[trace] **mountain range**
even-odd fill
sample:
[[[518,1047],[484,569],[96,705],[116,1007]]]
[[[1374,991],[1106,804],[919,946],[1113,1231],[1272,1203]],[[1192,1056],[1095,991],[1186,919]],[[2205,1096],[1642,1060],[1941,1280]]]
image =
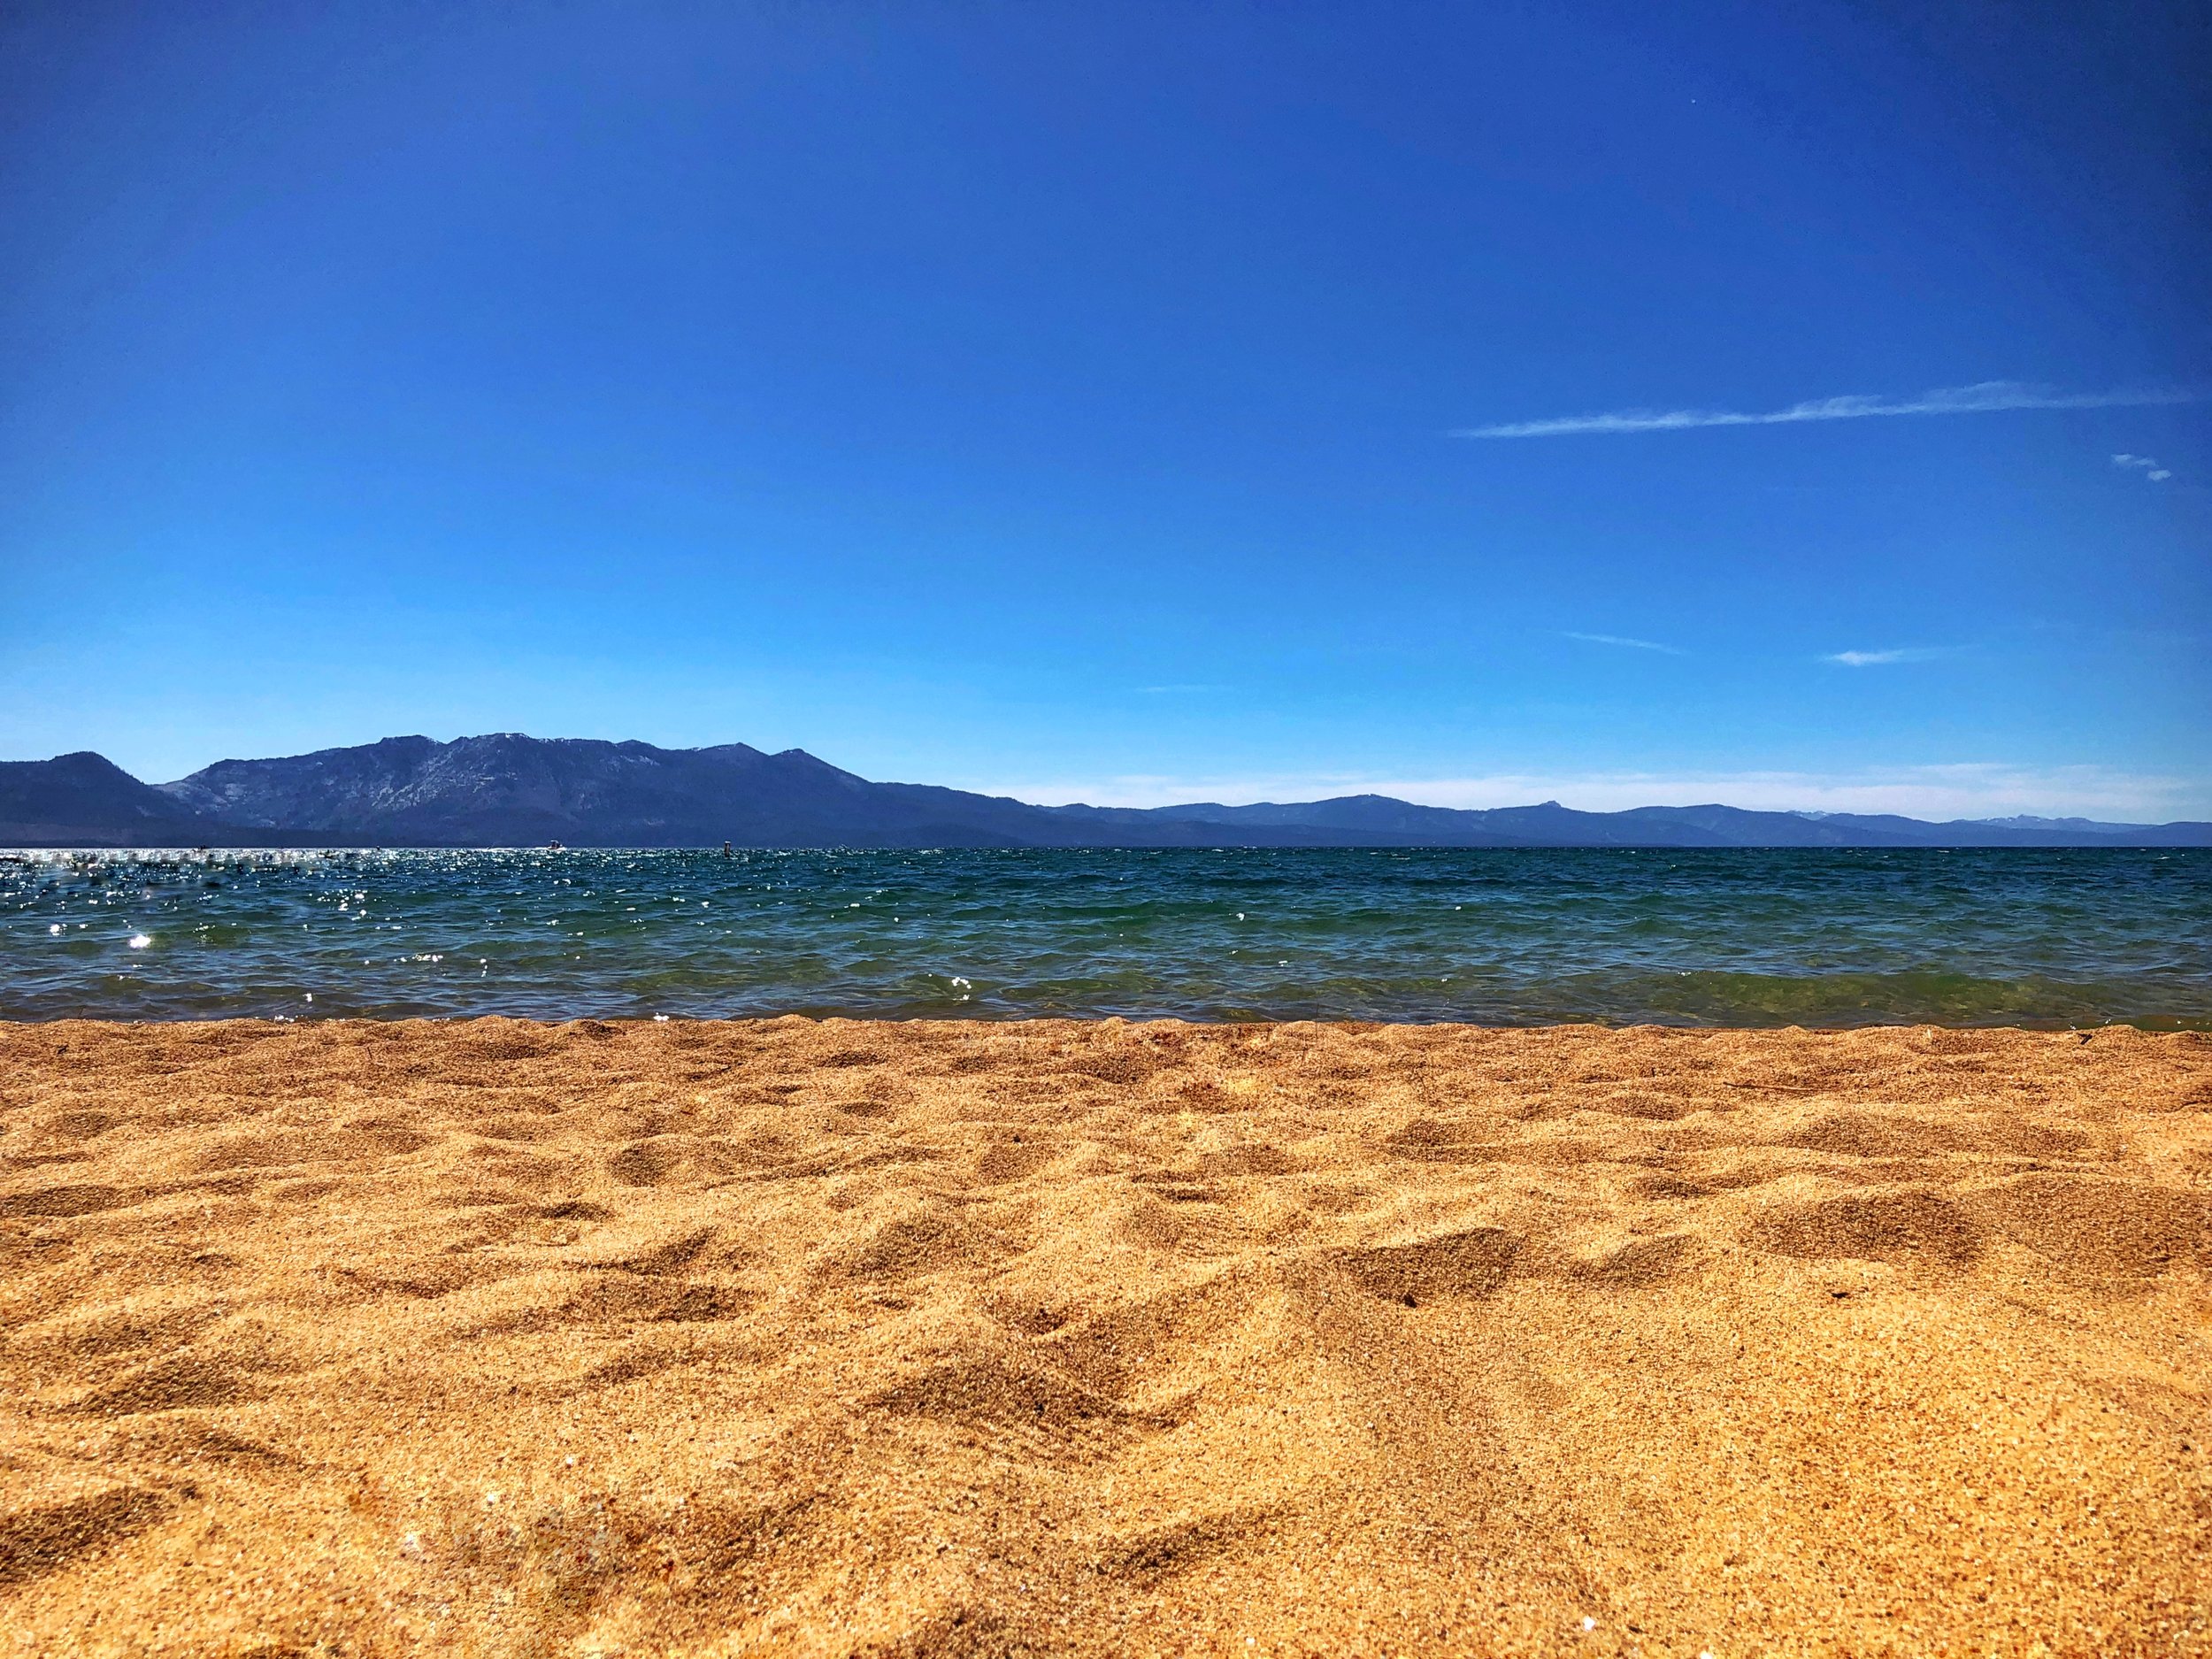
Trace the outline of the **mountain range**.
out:
[[[672,750],[647,744],[497,733],[441,742],[418,735],[287,757],[222,761],[173,782],[150,786],[91,751],[0,765],[0,846],[535,846],[556,841],[578,846],[918,847],[1726,847],[2212,846],[2212,824],[2124,825],[2072,818],[2015,818],[1930,823],[1898,816],[1755,811],[1719,805],[1584,812],[1555,803],[1489,810],[1446,810],[1368,794],[1302,803],[1232,806],[1206,803],[1150,809],[1046,806],[937,787],[870,781],[795,749],[771,755],[741,743]]]

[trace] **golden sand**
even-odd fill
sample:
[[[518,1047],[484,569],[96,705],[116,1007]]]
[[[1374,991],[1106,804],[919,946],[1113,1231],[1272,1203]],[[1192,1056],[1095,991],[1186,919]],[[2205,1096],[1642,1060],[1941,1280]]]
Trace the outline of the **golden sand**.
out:
[[[36,1653],[457,1654],[2178,1654],[2211,1652],[2212,1040],[2135,1033],[1486,1031],[1458,1027],[811,1022],[51,1025],[1,1027],[0,1659]]]

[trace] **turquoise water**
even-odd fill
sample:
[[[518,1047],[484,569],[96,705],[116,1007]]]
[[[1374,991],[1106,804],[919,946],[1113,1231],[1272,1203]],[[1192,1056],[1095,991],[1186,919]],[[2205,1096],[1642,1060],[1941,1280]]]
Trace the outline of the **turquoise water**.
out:
[[[1010,1018],[1028,1015],[1764,1025],[2133,1023],[2212,1029],[2212,850],[1448,850],[1298,849],[1232,851],[668,852],[390,851],[232,854],[20,854],[0,864],[0,1018],[508,1015],[541,1018],[809,1014]]]

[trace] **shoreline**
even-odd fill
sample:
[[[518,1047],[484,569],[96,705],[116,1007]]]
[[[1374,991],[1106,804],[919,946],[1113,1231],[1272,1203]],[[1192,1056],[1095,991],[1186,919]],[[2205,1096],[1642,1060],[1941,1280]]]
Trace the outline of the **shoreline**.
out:
[[[2212,1651],[2212,1038],[2118,1025],[2072,1030],[808,1019],[731,1021],[318,1020],[0,1024],[1,1455],[0,1607],[31,1653],[338,1647],[349,1653],[1596,1653]]]

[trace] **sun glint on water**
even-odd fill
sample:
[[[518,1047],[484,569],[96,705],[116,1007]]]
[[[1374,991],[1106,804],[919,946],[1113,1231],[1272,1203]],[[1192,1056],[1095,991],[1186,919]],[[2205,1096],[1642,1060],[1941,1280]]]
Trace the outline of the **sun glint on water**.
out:
[[[1880,1023],[2212,1025],[2212,853],[2202,850],[1453,850],[677,852],[590,850],[17,854],[0,864],[0,1017],[13,1018],[413,1016],[710,1017],[807,1012],[895,1017],[1080,1016],[1841,1025]]]

